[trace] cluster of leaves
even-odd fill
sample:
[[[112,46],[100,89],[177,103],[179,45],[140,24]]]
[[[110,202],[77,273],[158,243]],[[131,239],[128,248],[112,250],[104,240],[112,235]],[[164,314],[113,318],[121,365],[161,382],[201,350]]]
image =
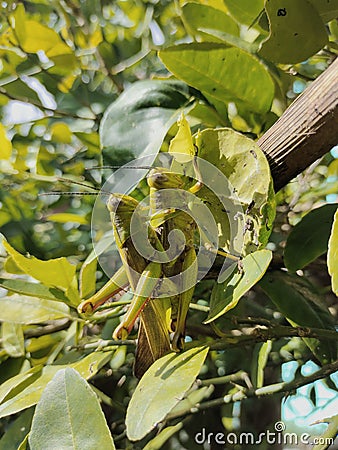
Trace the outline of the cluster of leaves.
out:
[[[247,153],[236,159],[236,145],[255,145],[252,141],[216,127],[230,127],[256,139],[277,119],[293,97],[327,67],[335,51],[337,9],[334,2],[279,0],[220,0],[187,2],[120,0],[115,2],[86,0],[40,1],[4,2],[1,14],[0,124],[0,223],[4,241],[1,308],[0,391],[0,416],[3,420],[0,448],[114,448],[111,433],[118,448],[196,448],[193,437],[204,424],[207,429],[234,429],[233,403],[246,397],[291,390],[292,386],[270,384],[279,381],[282,362],[296,360],[300,367],[310,359],[323,366],[318,372],[330,389],[337,389],[329,375],[337,368],[334,320],[337,315],[332,289],[337,295],[337,205],[326,204],[327,195],[337,192],[337,161],[330,155],[277,195],[277,219],[271,236],[260,234],[260,224],[256,224],[260,243],[268,246],[256,253],[256,272],[250,259],[243,262],[244,270],[221,283],[208,279],[197,286],[188,322],[188,334],[193,340],[182,355],[169,355],[154,364],[137,387],[131,372],[135,340],[119,343],[109,340],[122,312],[122,306],[102,311],[87,322],[75,312],[80,300],[89,296],[104,280],[92,255],[89,228],[92,198],[38,197],[65,176],[78,182],[85,175],[89,187],[100,181],[98,172],[84,170],[102,164],[114,164],[166,150],[183,110],[194,130],[204,130],[201,157],[209,159],[226,156],[233,159],[231,168],[245,167]],[[269,170],[262,180],[264,200],[273,211]],[[259,189],[249,184],[248,192],[243,188],[243,205],[249,206]],[[231,182],[243,186],[248,174],[236,170]],[[252,212],[255,219],[274,216],[263,208]],[[218,415],[203,416],[202,410],[218,404]],[[269,271],[257,285],[271,260],[271,249],[274,255]],[[267,161],[262,159],[256,169],[261,172]],[[327,250],[331,289],[325,259]],[[202,385],[195,381],[200,372]],[[190,420],[194,412],[200,420]],[[170,70],[173,77],[164,80]],[[105,413],[103,417],[97,396]]]

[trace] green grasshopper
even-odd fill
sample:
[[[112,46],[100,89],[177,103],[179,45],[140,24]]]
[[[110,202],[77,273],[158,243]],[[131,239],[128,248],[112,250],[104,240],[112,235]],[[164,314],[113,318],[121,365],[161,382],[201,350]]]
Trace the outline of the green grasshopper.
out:
[[[147,239],[154,250],[164,254],[169,245],[168,240],[171,231],[179,229],[183,232],[185,240],[185,246],[179,257],[167,262],[159,262],[151,261],[151,250],[148,258],[142,257],[134,247],[130,233],[131,218],[137,216],[138,201],[127,195],[111,194],[108,202],[115,238],[123,264],[123,268],[117,271],[104,287],[91,297],[80,304],[78,309],[81,314],[92,313],[104,302],[129,284],[133,292],[133,298],[130,306],[123,320],[113,333],[114,339],[125,339],[133,327],[137,317],[140,316],[140,327],[138,337],[138,348],[134,370],[137,376],[141,376],[151,363],[170,350],[182,351],[185,333],[185,323],[189,305],[192,297],[197,277],[196,256],[194,246],[195,223],[186,212],[164,209],[157,194],[163,189],[180,189],[184,187],[184,182],[181,176],[162,168],[151,169],[147,177],[147,181],[150,188],[151,204],[151,219],[148,228]],[[155,292],[161,288],[161,282],[166,277],[178,276],[188,270],[188,275],[181,277],[180,291],[167,297],[162,293],[161,297],[150,300]],[[170,345],[169,334],[171,330],[174,334],[171,347]],[[171,324],[168,320],[168,312],[171,308]],[[145,226],[140,217],[138,227]],[[194,192],[195,186],[189,190]]]
[[[126,195],[110,194],[108,204],[116,242],[124,267],[117,271],[107,284],[91,297],[83,301],[78,308],[80,314],[90,314],[109,298],[129,285],[134,294],[129,308],[122,321],[112,334],[115,339],[125,339],[131,331],[139,315],[140,321],[135,367],[135,373],[139,378],[153,362],[171,349],[177,352],[183,349],[185,334],[185,326],[188,310],[198,278],[198,270],[194,243],[196,231],[196,223],[189,213],[189,206],[182,208],[178,205],[190,203],[182,193],[196,194],[202,186],[202,182],[194,155],[195,151],[188,124],[183,117],[179,126],[179,131],[171,143],[172,153],[176,154],[177,147],[185,147],[187,142],[189,148],[173,158],[170,169],[160,167],[151,169],[146,178],[150,193],[150,200],[148,220],[142,217],[140,205],[135,199]],[[145,252],[136,247],[131,230],[132,220],[136,221],[136,231],[143,229],[148,221],[147,231],[142,240],[150,244]],[[197,181],[192,185],[188,176],[184,176],[192,167]],[[239,257],[223,254],[238,261]],[[169,333],[174,333],[170,343]],[[210,246],[211,251],[218,251]],[[167,256],[173,252],[174,257]]]

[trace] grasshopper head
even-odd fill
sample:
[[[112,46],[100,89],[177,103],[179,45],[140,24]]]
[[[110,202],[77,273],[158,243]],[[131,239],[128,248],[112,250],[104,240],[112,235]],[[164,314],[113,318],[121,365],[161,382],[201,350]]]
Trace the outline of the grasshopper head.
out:
[[[125,213],[125,214],[129,213],[133,213],[133,212],[138,205],[138,202],[133,198],[127,195],[119,194],[112,194],[109,198],[107,206],[108,210],[111,212]]]
[[[150,171],[147,177],[147,181],[149,186],[158,190],[163,189],[167,189],[182,188],[184,184],[181,174],[171,173],[168,169],[162,168],[155,168]]]

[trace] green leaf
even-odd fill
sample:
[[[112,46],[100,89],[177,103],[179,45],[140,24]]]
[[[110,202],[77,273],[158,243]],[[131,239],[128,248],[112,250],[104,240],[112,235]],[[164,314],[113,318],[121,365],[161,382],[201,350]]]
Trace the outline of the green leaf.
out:
[[[204,129],[195,139],[198,149],[198,156],[206,160],[221,171],[226,178],[220,182],[214,184],[213,189],[215,194],[204,186],[197,195],[202,199],[206,201],[219,229],[219,247],[224,249],[228,252],[243,255],[248,254],[266,245],[272,229],[272,225],[275,215],[275,202],[269,165],[265,156],[258,146],[250,139],[230,129]],[[226,206],[219,199],[224,198]],[[228,212],[224,214],[224,207]],[[206,184],[212,180],[207,179]]]
[[[165,136],[170,128],[177,120],[184,108],[188,105],[190,98],[188,87],[183,83],[174,81],[147,80],[134,83],[131,87],[124,91],[119,97],[106,111],[100,125],[100,138],[103,151],[103,159],[105,164],[121,164],[135,158],[150,155],[157,154]]]
[[[0,159],[8,159],[11,157],[12,151],[12,144],[10,140],[8,138],[4,127],[0,122]]]
[[[12,422],[10,426],[6,432],[0,440],[0,450],[18,450],[21,443],[30,430],[32,420],[34,411],[34,408],[31,408],[26,411],[19,415],[19,416],[16,420]]]
[[[82,299],[87,298],[95,292],[96,284],[96,277],[97,261],[96,257],[91,258],[91,254],[87,258],[82,265],[79,278],[80,292],[80,296]],[[97,255],[92,255],[95,256]]]
[[[208,348],[194,348],[179,354],[175,354],[171,353],[157,360],[146,372],[139,383],[134,393],[128,406],[126,418],[127,435],[130,440],[140,440],[156,426],[172,409],[177,404],[194,382],[203,364],[208,352]]]
[[[42,105],[39,97],[36,91],[30,87],[22,80],[19,78],[15,80],[5,84],[3,87],[7,93],[15,98],[20,101],[26,102],[28,103],[33,102],[38,105]]]
[[[243,24],[251,25],[257,18],[264,8],[264,0],[223,0],[230,13],[237,21]]]
[[[200,31],[200,28],[211,28],[228,33],[235,36],[239,36],[239,28],[237,23],[227,14],[220,10],[207,5],[204,5],[199,3],[189,2],[182,7],[182,20],[189,32],[191,34],[196,38],[212,42],[219,42],[219,39],[206,35]]]
[[[267,69],[257,58],[238,48],[230,48],[222,44],[212,43],[192,43],[169,47],[159,52],[159,56],[167,68],[178,78],[209,96],[223,102],[233,102],[252,111],[259,113],[264,113],[270,110],[274,94],[274,84]]]
[[[49,300],[53,300],[58,301],[67,302],[68,300],[64,293],[60,289],[45,286],[39,283],[34,283],[19,279],[14,278],[10,279],[0,278],[0,287],[8,290],[14,292],[21,294],[25,296],[31,296]]]
[[[264,249],[248,255],[242,260],[242,269],[236,269],[224,282],[215,284],[211,294],[210,307],[209,315],[208,316],[204,323],[210,323],[236,306],[243,295],[247,292],[259,281],[266,271],[272,259],[272,252]]]
[[[292,326],[296,327],[298,326],[312,328],[310,327],[335,330],[332,317],[329,312],[323,304],[321,296],[315,293],[309,284],[300,277],[281,272],[274,271],[268,274],[261,280],[259,284],[281,313],[282,313]],[[304,341],[316,357],[324,364],[336,359],[337,352],[337,346],[335,342],[310,338],[304,338]]]
[[[19,42],[23,42],[26,38],[26,27],[22,25],[25,23],[25,12],[24,5],[19,3],[16,8],[12,15],[10,17],[10,21],[11,25],[15,31],[15,35]]]
[[[10,356],[15,358],[25,355],[25,351],[24,338],[22,327],[20,324],[18,324],[7,322],[3,322],[1,328],[1,338],[2,346],[6,353]]]
[[[275,62],[286,64],[291,64],[304,61],[308,58],[316,53],[328,43],[328,37],[325,26],[315,7],[308,0],[277,0],[271,1],[267,0],[265,4],[270,26],[270,36],[264,43],[259,53],[265,58]],[[312,30],[316,30],[315,34]]]
[[[327,204],[309,212],[302,219],[292,230],[287,240],[284,252],[284,261],[288,270],[293,272],[304,267],[326,252],[327,252],[332,223],[337,208],[337,204]]]
[[[21,324],[36,324],[48,321],[67,317],[71,318],[69,307],[65,304],[60,302],[15,294],[11,295],[13,296],[0,298],[0,321]]]
[[[13,259],[16,265],[25,273],[42,282],[45,286],[52,287],[57,287],[66,292],[72,302],[76,305],[79,303],[79,297],[76,288],[76,267],[70,263],[65,257],[43,261],[32,256],[30,257],[25,257],[15,250],[8,242],[4,241],[3,244],[8,253]]]
[[[0,399],[4,400],[0,407],[0,418],[16,413],[36,404],[39,400],[45,387],[58,371],[67,367],[71,367],[78,371],[83,378],[88,379],[95,375],[101,367],[109,361],[113,352],[93,352],[84,358],[69,365],[46,365],[39,374],[37,371],[42,368],[34,368],[27,372],[18,375],[3,383],[0,387]]]
[[[334,218],[330,236],[328,244],[328,251],[327,260],[328,270],[330,275],[332,279],[332,289],[334,293],[338,296],[338,209],[334,216]]]
[[[74,369],[67,368],[58,371],[45,389],[37,405],[33,419],[31,431],[28,439],[31,450],[54,450],[58,448],[67,449],[91,450],[95,448],[114,450],[115,447],[97,397],[89,385]]]

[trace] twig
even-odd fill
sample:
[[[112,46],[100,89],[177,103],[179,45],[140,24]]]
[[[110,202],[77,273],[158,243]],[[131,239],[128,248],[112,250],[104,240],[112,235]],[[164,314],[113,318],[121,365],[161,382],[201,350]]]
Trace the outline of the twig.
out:
[[[306,338],[310,337],[320,339],[326,339],[336,341],[338,341],[338,335],[335,331],[317,328],[293,327],[277,325],[269,328],[265,328],[255,327],[250,333],[238,335],[226,334],[224,333],[221,339],[218,339],[208,344],[211,350],[223,350],[232,346],[242,346],[250,344],[253,345],[258,342],[262,342],[273,339],[278,339],[286,337],[297,337]]]
[[[33,329],[29,329],[24,331],[24,337],[27,338],[40,337],[46,335],[51,334],[58,331],[64,330],[68,328],[71,322],[69,319],[61,319],[45,326],[41,326]]]
[[[300,376],[290,382],[282,382],[261,387],[257,389],[248,389],[244,387],[240,387],[235,393],[225,395],[224,397],[213,399],[196,405],[190,410],[190,414],[194,414],[201,411],[226,404],[233,403],[248,398],[257,398],[268,395],[281,394],[291,392],[301,387],[321,379],[325,378],[334,373],[338,370],[338,361],[324,366],[313,374],[306,376]],[[236,373],[225,377],[219,377],[223,380],[237,375]],[[177,418],[181,415],[178,413]]]
[[[84,344],[80,344],[71,346],[67,348],[67,351],[76,349],[77,350],[93,350],[97,351],[106,350],[107,348],[123,346],[124,345],[130,345],[135,346],[136,344],[136,340],[128,339],[130,340],[122,340],[118,341],[114,340],[101,340],[103,339],[96,341]]]

